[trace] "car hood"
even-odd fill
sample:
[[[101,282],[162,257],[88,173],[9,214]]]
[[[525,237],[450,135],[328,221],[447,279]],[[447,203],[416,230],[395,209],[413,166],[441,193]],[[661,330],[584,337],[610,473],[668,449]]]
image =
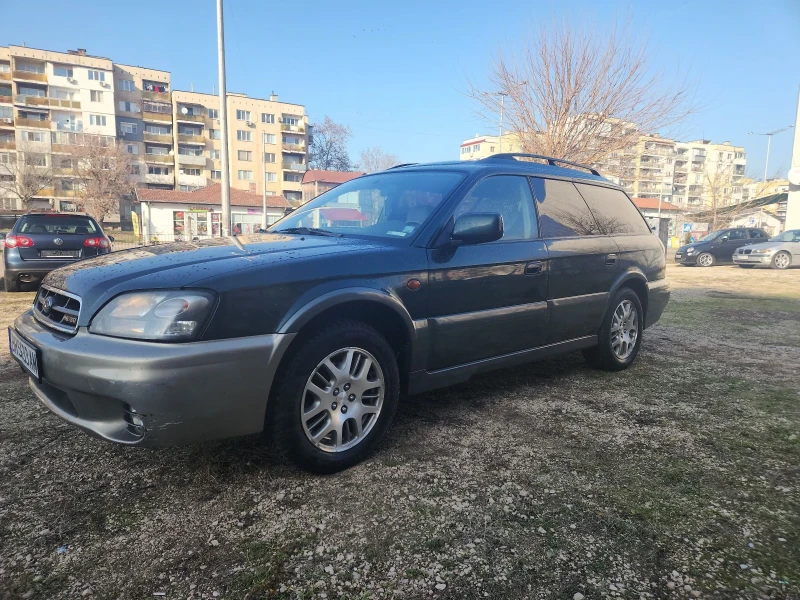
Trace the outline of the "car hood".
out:
[[[760,250],[765,249],[772,248],[776,249],[781,248],[787,243],[785,242],[761,242],[763,243],[750,244],[745,247],[750,250],[758,249]]]
[[[701,248],[705,247],[708,243],[709,242],[694,242],[696,243],[692,243],[684,245],[680,247],[675,251],[678,252],[683,252],[685,253],[688,248],[692,247],[698,249],[696,248]]]
[[[353,238],[326,237],[309,235],[254,234],[249,235],[156,245],[120,251],[70,264],[53,271],[45,277],[42,283],[81,296],[84,305],[101,303],[122,292],[146,289],[183,288],[198,282],[273,261],[282,262],[341,252],[350,252],[375,247],[379,242]]]

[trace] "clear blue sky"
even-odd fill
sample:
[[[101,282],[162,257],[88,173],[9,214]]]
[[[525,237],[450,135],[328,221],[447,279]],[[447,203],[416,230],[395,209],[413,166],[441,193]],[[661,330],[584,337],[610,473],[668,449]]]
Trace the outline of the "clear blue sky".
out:
[[[763,173],[767,140],[746,135],[750,131],[770,131],[794,123],[800,71],[800,4],[797,0],[717,1],[628,2],[611,0],[445,1],[274,2],[267,0],[226,0],[226,41],[229,90],[264,98],[273,90],[285,101],[305,104],[312,122],[326,115],[350,126],[355,133],[349,149],[355,161],[361,148],[377,144],[410,162],[457,158],[460,141],[477,133],[493,132],[487,124],[476,119],[471,102],[462,94],[468,77],[483,78],[493,50],[501,45],[509,47],[555,15],[604,26],[615,17],[628,20],[648,38],[655,65],[669,70],[690,68],[699,83],[698,94],[709,106],[686,125],[683,139],[708,138],[746,146],[749,172]],[[0,45],[19,44],[62,51],[78,47],[118,62],[164,69],[172,73],[173,88],[210,92],[217,78],[214,0],[139,0],[125,3],[107,0],[40,0],[33,5],[20,1],[5,0],[0,28]],[[780,165],[784,177],[790,165],[792,131],[773,138],[769,176]]]

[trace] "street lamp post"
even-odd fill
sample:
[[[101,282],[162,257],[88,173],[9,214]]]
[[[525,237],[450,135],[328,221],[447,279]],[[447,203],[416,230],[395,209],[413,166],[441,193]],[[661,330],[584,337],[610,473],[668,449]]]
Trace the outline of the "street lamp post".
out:
[[[772,136],[783,132],[794,127],[794,125],[790,125],[780,129],[765,133],[748,132],[748,135],[766,136],[768,139],[767,153],[766,155],[764,177],[763,181],[764,189],[761,191],[766,191],[767,183],[769,158],[771,145],[771,140]],[[760,208],[759,215],[759,228],[762,224],[763,207]]]
[[[223,0],[217,0],[217,29],[218,51],[220,118],[221,151],[220,155],[222,175],[221,180],[221,220],[222,236],[229,236],[231,224],[230,205],[230,178],[227,117],[226,84],[224,40]]]
[[[502,142],[503,128],[504,106],[504,102],[505,98],[509,93],[502,91],[497,93],[501,96],[501,103],[499,125],[499,153],[502,153]]]

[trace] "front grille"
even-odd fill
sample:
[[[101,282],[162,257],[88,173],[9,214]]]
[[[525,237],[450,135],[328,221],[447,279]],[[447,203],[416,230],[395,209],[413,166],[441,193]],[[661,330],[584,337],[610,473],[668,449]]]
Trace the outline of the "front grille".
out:
[[[739,253],[747,254],[751,254],[752,250],[753,249],[743,249],[739,251],[741,252]]]
[[[34,304],[34,315],[37,320],[50,327],[69,333],[76,333],[78,326],[78,322],[81,306],[81,301],[79,297],[47,286],[41,285]]]

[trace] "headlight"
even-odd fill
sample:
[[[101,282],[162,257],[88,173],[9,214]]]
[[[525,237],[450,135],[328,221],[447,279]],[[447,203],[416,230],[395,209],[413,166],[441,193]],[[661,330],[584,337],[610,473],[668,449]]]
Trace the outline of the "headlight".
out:
[[[689,254],[693,253],[695,250],[695,248],[693,247],[689,247],[688,249],[687,247],[686,253]]]
[[[195,290],[166,290],[161,291],[125,293],[114,298],[95,315],[89,327],[91,333],[123,338],[158,341],[179,342],[190,341],[198,337],[215,304],[215,297],[211,292]]]
[[[751,254],[767,254],[771,253],[775,251],[775,249],[769,248],[767,249],[756,249],[752,250]]]

